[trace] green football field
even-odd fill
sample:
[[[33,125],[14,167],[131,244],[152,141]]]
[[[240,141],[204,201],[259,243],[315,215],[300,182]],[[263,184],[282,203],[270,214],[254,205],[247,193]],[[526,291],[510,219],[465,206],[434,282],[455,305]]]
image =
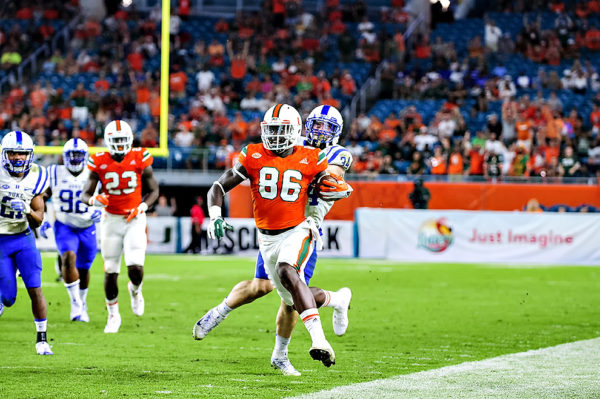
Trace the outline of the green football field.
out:
[[[0,317],[0,398],[151,398],[278,398],[488,358],[600,336],[600,269],[592,267],[521,267],[450,264],[399,264],[384,261],[321,259],[311,284],[329,289],[350,286],[353,292],[348,333],[343,337],[334,336],[331,325],[332,309],[321,309],[325,332],[336,353],[337,364],[328,369],[308,356],[310,338],[303,325],[298,324],[290,345],[290,358],[302,377],[284,377],[270,367],[269,361],[274,341],[274,328],[279,299],[276,292],[235,311],[203,341],[194,341],[191,333],[194,322],[207,310],[221,301],[235,283],[252,277],[254,264],[251,258],[194,256],[147,256],[144,289],[146,312],[140,319],[132,314],[126,287],[126,274],[120,277],[120,309],[123,321],[119,334],[109,335],[103,333],[106,316],[102,284],[103,274],[100,259],[94,265],[88,300],[90,323],[70,322],[68,296],[62,284],[55,282],[54,255],[44,254],[43,288],[48,304],[48,333],[55,355],[44,357],[35,354],[35,331],[27,293],[21,284],[16,304]]]

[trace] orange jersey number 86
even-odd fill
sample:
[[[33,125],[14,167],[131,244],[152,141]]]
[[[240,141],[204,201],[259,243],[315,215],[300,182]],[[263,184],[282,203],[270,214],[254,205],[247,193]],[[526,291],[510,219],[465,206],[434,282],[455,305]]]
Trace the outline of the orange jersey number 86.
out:
[[[263,198],[271,200],[276,198],[279,195],[282,200],[288,202],[295,202],[299,197],[302,187],[301,182],[303,177],[301,171],[290,169],[284,171],[282,175],[281,191],[278,193],[279,171],[276,167],[262,167],[259,172],[259,193]]]

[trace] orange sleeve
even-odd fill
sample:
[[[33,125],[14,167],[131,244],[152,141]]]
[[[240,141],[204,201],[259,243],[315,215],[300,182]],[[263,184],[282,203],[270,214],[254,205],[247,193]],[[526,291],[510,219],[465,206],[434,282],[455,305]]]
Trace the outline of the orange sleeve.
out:
[[[237,159],[240,164],[247,170],[248,170],[248,161],[246,156],[247,154],[247,146],[245,146],[241,151]]]
[[[149,166],[151,166],[153,163],[153,156],[151,155],[147,149],[144,149],[142,153],[142,170]]]
[[[316,168],[315,175],[327,169],[328,165],[327,157],[325,152],[321,150],[322,151],[318,151],[317,156]]]
[[[98,162],[96,154],[91,154],[88,158],[87,166],[90,171],[97,172],[97,166],[96,166]]]

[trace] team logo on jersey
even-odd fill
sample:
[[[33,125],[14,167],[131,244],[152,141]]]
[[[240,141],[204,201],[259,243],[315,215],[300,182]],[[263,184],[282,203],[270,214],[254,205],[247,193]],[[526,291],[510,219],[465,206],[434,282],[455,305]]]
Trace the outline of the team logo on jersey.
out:
[[[100,169],[106,169],[107,167],[107,165],[106,164],[102,164],[101,166],[100,164]]]
[[[446,218],[441,218],[437,220],[433,219],[427,220],[420,226],[418,236],[418,247],[436,253],[442,252],[449,248],[453,242],[453,238],[452,229],[447,222]]]
[[[136,161],[134,160],[133,159],[130,163],[130,165],[136,165]]]
[[[253,158],[257,159],[261,158],[262,155],[259,153],[253,153],[252,156]]]
[[[308,158],[304,158],[298,163],[303,164],[304,164],[308,165],[309,163],[307,159]]]
[[[9,185],[5,184],[0,187],[3,189],[8,189],[11,187]]]

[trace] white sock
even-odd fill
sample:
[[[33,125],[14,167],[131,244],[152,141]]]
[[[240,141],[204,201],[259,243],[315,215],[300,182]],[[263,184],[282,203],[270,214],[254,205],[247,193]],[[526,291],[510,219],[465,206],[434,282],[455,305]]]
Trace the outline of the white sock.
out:
[[[279,358],[283,357],[287,357],[288,351],[288,346],[291,339],[291,337],[289,338],[285,338],[280,336],[276,334],[276,339],[275,346],[273,352],[273,357]]]
[[[64,283],[64,285],[67,290],[71,303],[72,304],[76,304],[80,306],[81,304],[81,299],[79,295],[79,279],[71,283]]]
[[[143,283],[142,281],[139,285],[131,284],[132,290],[134,294],[137,294],[139,290],[140,290]]]
[[[341,302],[342,302],[340,294],[337,292],[323,290],[325,294],[325,302],[320,306],[323,307],[328,307],[335,308],[341,306]]]
[[[118,298],[115,298],[111,300],[106,299],[107,310],[108,310],[109,315],[118,315],[119,313],[118,302]]]
[[[316,308],[307,309],[300,314],[300,319],[301,318],[311,337],[313,343],[321,341],[326,341],[318,311]]]
[[[227,316],[233,309],[228,306],[226,302],[227,298],[225,298],[216,308],[216,309],[219,314],[223,316]]]
[[[86,302],[87,298],[88,288],[84,289],[81,289],[80,287],[79,292],[80,298],[83,305],[86,306]]]
[[[34,320],[36,327],[36,332],[46,332],[47,328],[47,319],[34,319]]]

